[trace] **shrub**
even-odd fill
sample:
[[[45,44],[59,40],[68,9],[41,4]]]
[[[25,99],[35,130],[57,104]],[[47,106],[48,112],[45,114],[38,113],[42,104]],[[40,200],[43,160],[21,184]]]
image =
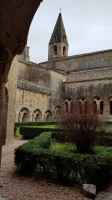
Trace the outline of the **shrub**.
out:
[[[43,172],[44,174],[48,174],[50,173],[56,178],[60,181],[60,180],[64,180],[64,182],[69,181],[73,183],[73,184],[78,183],[78,184],[87,183],[92,183],[97,185],[101,185],[105,183],[112,175],[112,148],[100,147],[96,147],[94,151],[96,153],[92,154],[82,154],[76,153],[76,149],[74,145],[70,144],[58,144],[53,140],[52,142],[52,134],[50,133],[42,133],[41,135],[31,140],[27,143],[24,144],[15,150],[15,164],[22,169],[23,169],[28,172],[33,172],[36,170]]]
[[[39,153],[43,153],[39,150],[42,148],[45,149],[46,152],[46,148],[48,148],[51,142],[51,133],[42,133],[40,136],[36,137],[28,142],[29,143],[26,143],[22,145],[15,150],[15,161],[16,165],[22,169],[22,170],[26,170],[26,172],[31,172],[35,170],[37,162],[38,162],[38,157],[41,157],[41,154]]]
[[[40,135],[41,133],[46,132],[55,132],[56,131],[55,126],[53,127],[48,127],[50,126],[46,127],[48,126],[43,127],[45,126],[41,127],[42,126],[38,127],[40,126],[36,127],[20,127],[20,133],[23,137],[23,139],[31,139]]]
[[[57,134],[56,136],[58,140],[63,141],[69,141],[76,144],[76,145],[78,152],[83,153],[91,153],[93,150],[94,145],[99,142],[100,139],[103,135],[101,119],[98,115],[98,114],[95,110],[94,104],[89,102],[84,103],[86,104],[77,104],[79,103],[74,104],[72,111],[72,113],[65,112],[63,111],[60,116],[60,118],[57,123]]]
[[[55,122],[16,122],[15,125],[15,127],[19,127],[26,126],[24,127],[29,126],[37,126],[50,125],[54,125],[57,123]]]

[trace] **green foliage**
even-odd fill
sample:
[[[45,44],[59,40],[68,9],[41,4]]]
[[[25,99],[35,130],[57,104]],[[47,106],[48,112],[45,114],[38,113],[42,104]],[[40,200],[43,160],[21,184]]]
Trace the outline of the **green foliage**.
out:
[[[51,133],[42,133],[40,136],[36,137],[28,142],[29,143],[26,143],[22,145],[15,150],[15,162],[17,166],[24,170],[28,171],[28,172],[30,171],[31,172],[35,170],[36,166],[36,165],[38,162],[39,157],[41,157],[42,153],[40,150],[40,149],[43,150],[44,154],[47,150],[45,149],[48,148],[51,142]]]
[[[54,125],[57,123],[55,122],[16,122],[15,125],[15,127],[30,126],[36,126],[49,125]]]
[[[76,152],[76,146],[74,144],[68,143],[64,143],[64,144],[56,142],[53,140],[50,146],[50,149],[56,151],[62,151],[60,152],[64,151],[69,152],[67,151]]]
[[[55,132],[56,130],[54,125],[50,125],[46,126],[36,126],[32,127],[34,126],[29,127],[31,126],[24,127],[20,127],[20,132],[23,137],[23,139],[31,139],[40,135],[41,133],[46,132]]]
[[[15,136],[18,128],[19,127],[15,127],[14,125],[14,134]]]
[[[105,123],[104,125],[103,123],[102,129],[103,133],[103,137],[102,135],[99,139],[99,145],[110,146],[112,146],[112,123]],[[98,132],[100,131],[99,129]]]
[[[76,152],[76,146],[72,144],[68,143],[62,144],[56,143],[54,139],[52,141],[52,134],[50,133],[42,133],[41,135],[29,141],[29,142],[24,144],[15,150],[15,164],[22,169],[26,171],[34,172],[36,170],[40,171],[46,174],[46,173],[50,173],[59,180],[64,180],[62,181],[66,182],[70,181],[75,184],[76,183],[80,184],[85,183],[92,183],[97,185],[101,185],[105,183],[112,175],[112,148],[102,147],[94,147],[94,153],[92,154],[80,154]]]
[[[22,135],[20,133],[20,127],[14,127],[14,136],[21,139],[22,137]]]

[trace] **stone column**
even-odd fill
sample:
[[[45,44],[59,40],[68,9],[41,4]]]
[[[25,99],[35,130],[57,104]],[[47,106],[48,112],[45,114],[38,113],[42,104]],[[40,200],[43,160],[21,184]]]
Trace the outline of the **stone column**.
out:
[[[104,120],[108,121],[111,120],[110,108],[109,101],[104,101],[104,110],[103,117],[104,115]]]
[[[0,168],[1,166],[1,162],[2,148],[2,140],[4,133],[5,135],[4,130],[4,126],[5,116],[6,118],[5,113],[5,84],[4,84],[0,82]]]
[[[2,137],[2,145],[5,145],[6,139],[6,132],[7,122],[7,118],[8,104],[8,91],[6,87],[5,88],[5,106],[4,113],[5,117],[3,125],[3,133],[4,133]]]

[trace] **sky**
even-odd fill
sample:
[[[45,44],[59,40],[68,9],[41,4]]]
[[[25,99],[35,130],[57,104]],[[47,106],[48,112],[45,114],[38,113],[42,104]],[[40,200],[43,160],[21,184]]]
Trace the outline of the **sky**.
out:
[[[69,44],[69,56],[97,51],[109,49],[112,49],[112,0],[55,0],[43,0],[35,15],[30,28],[27,45],[30,47],[30,60],[36,63],[44,62],[48,60],[48,45],[51,36],[61,8],[62,15],[65,28]]]

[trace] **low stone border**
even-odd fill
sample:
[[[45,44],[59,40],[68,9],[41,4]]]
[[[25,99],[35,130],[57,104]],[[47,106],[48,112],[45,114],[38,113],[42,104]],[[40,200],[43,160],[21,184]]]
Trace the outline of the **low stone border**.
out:
[[[95,200],[112,200],[112,193],[101,192],[96,196]]]

